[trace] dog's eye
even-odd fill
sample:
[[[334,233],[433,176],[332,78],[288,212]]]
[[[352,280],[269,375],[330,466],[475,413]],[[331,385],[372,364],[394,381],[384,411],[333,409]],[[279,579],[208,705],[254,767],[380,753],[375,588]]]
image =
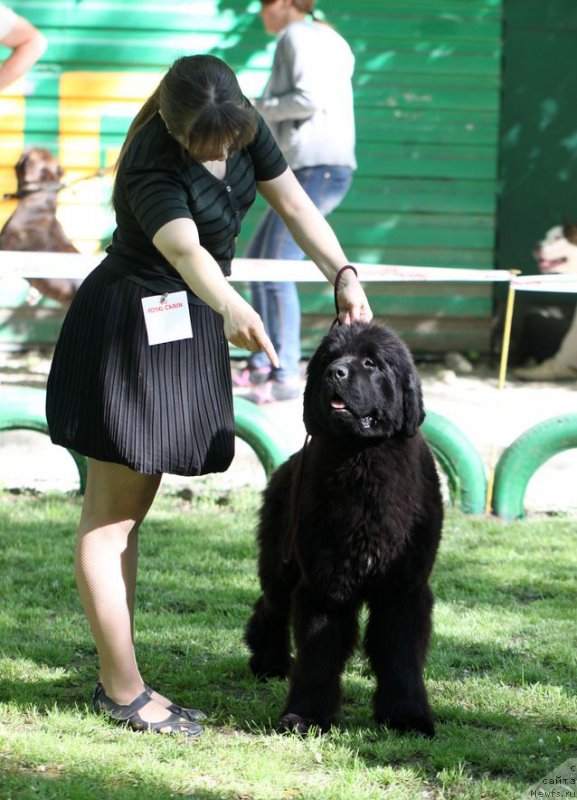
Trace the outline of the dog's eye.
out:
[[[376,366],[375,362],[370,358],[365,358],[363,361],[363,366],[368,369],[374,369]]]

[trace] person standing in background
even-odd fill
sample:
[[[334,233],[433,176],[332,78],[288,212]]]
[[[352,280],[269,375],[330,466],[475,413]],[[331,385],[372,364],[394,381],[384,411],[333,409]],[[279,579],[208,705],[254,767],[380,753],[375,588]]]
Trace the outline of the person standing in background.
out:
[[[271,73],[261,97],[251,101],[267,122],[289,165],[314,204],[325,217],[340,204],[349,189],[356,164],[352,77],[354,69],[354,56],[347,42],[329,25],[313,17],[315,0],[261,0],[261,16],[266,32],[278,35]],[[261,317],[280,360],[280,368],[272,367],[264,352],[249,356],[247,368],[233,377],[235,385],[254,387],[248,398],[258,405],[297,397],[300,392],[300,306],[296,284],[292,282],[263,282],[251,283],[252,305]],[[274,210],[268,210],[261,219],[246,251],[246,258],[301,259],[304,255],[284,223]]]
[[[0,44],[12,51],[0,66],[0,91],[14,82],[26,72],[45,52],[48,44],[45,36],[29,22],[0,2]]]

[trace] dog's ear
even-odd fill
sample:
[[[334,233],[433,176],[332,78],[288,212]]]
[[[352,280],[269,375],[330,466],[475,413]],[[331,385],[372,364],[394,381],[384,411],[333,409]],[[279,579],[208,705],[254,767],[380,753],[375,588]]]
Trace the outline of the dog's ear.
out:
[[[30,155],[31,147],[27,147],[21,154],[19,158],[14,167],[17,177],[24,175],[26,164]]]
[[[320,389],[315,378],[315,367],[318,372],[318,365],[310,361],[309,366],[303,400],[303,421],[308,435],[320,435],[323,431],[323,426],[321,413],[318,406],[319,400]],[[313,370],[310,369],[312,363]]]
[[[577,246],[577,224],[571,223],[566,223],[563,227],[563,233],[566,239],[572,244]]]
[[[401,434],[408,437],[413,437],[424,420],[425,416],[420,378],[414,369],[408,369],[402,388],[403,394],[403,424],[400,431]]]

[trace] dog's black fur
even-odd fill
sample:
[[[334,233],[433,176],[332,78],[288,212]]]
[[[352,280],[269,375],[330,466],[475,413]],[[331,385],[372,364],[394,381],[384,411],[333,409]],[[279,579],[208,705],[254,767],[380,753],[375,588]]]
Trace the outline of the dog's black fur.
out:
[[[370,611],[363,644],[376,677],[373,712],[377,721],[399,731],[416,731],[432,737],[434,724],[422,676],[430,637],[433,599],[428,583],[441,535],[443,506],[438,475],[432,454],[419,429],[424,417],[421,384],[408,348],[389,328],[378,324],[356,323],[331,329],[309,363],[304,398],[304,422],[311,441],[274,473],[264,493],[259,530],[259,574],[262,591],[246,629],[251,671],[261,679],[290,676],[290,689],[279,728],[305,733],[313,724],[325,732],[333,722],[340,706],[341,674],[357,643],[359,610],[364,602]],[[297,654],[291,663],[291,629]]]

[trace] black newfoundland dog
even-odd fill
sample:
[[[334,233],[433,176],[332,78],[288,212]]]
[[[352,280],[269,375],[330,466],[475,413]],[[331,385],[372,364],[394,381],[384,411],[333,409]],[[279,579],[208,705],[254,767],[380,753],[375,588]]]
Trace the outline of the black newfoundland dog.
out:
[[[251,671],[260,679],[290,677],[290,689],[279,729],[306,733],[311,725],[328,731],[340,707],[342,672],[357,643],[359,610],[365,602],[369,609],[363,645],[375,675],[374,714],[377,721],[399,731],[414,731],[434,736],[434,724],[422,675],[430,636],[433,599],[428,583],[441,535],[443,506],[436,464],[419,428],[424,418],[421,384],[408,348],[389,328],[378,324],[356,323],[331,329],[309,363],[304,398],[304,422],[311,440],[274,473],[264,493],[259,530],[259,574],[262,591],[246,629]],[[291,659],[291,629],[297,653]]]

